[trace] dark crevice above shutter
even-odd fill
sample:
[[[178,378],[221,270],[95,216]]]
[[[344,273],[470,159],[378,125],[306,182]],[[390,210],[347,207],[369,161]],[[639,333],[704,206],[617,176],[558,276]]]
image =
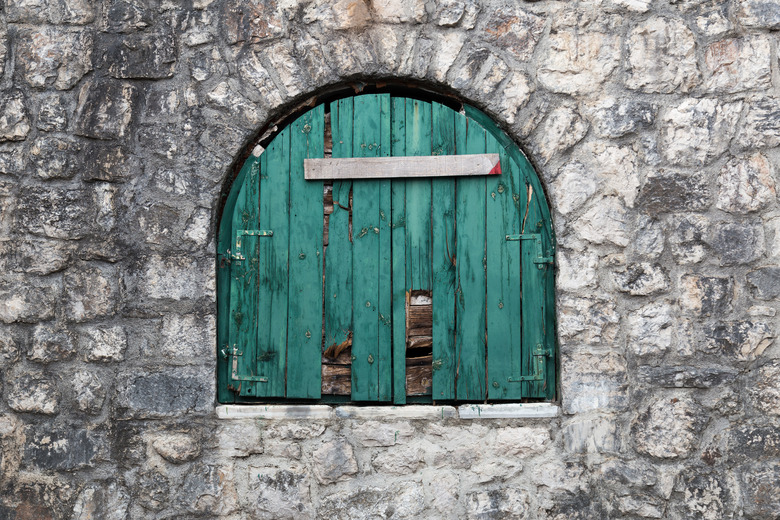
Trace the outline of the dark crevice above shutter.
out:
[[[401,404],[418,400],[461,401],[552,399],[555,395],[554,237],[542,185],[522,152],[490,119],[469,106],[465,116],[442,104],[386,94],[367,94],[320,104],[294,120],[272,139],[260,157],[249,156],[227,197],[218,235],[218,399],[222,402],[329,399]],[[462,177],[304,180],[304,159],[421,157],[498,153],[500,174]]]

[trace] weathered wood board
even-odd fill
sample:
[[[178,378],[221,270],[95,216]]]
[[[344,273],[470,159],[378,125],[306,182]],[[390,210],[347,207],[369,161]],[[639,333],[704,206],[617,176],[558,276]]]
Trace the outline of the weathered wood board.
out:
[[[368,179],[391,178],[419,178],[496,175],[501,173],[498,153],[488,154],[419,156],[304,159],[305,180]]]

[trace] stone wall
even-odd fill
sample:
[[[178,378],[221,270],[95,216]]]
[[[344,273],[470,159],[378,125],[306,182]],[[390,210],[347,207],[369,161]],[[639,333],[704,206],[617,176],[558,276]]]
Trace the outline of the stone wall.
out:
[[[777,0],[598,0],[574,2],[486,0],[5,0],[0,10],[0,459],[0,519],[369,518],[776,518],[780,507],[780,352],[777,341],[780,282],[780,212],[776,190],[780,160],[780,74],[778,60],[780,4]],[[547,189],[560,246],[557,258],[561,413],[554,419],[466,419],[407,415],[328,419],[220,420],[215,415],[215,234],[220,196],[234,163],[263,127],[311,95],[348,81],[376,82],[393,79],[456,94],[496,118],[528,153]]]

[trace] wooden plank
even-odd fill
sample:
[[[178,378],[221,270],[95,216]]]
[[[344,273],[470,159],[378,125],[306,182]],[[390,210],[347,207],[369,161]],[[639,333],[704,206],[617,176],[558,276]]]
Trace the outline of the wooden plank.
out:
[[[251,155],[243,165],[233,184],[224,206],[218,235],[217,256],[217,305],[218,309],[217,338],[218,403],[230,403],[235,402],[235,393],[228,388],[232,366],[232,359],[226,357],[223,351],[227,352],[235,342],[231,338],[230,333],[231,313],[230,315],[231,275],[232,263],[230,257],[230,252],[235,235],[233,228],[233,218],[236,202],[240,191],[248,172],[253,168],[259,168],[259,158]]]
[[[389,239],[384,248],[380,248],[383,208],[389,208],[389,185],[383,186],[387,182],[370,179],[353,183],[353,311],[354,322],[352,377],[352,398],[356,401],[375,401],[381,398],[390,399],[390,342],[385,340],[389,335],[382,334],[382,343],[380,351],[380,325],[384,330],[382,306],[389,317],[390,302],[380,304],[381,295],[390,295],[390,277],[383,276],[382,270],[389,272]],[[381,153],[383,132],[388,143],[384,148],[389,148],[389,119],[387,110],[383,113],[382,107],[384,95],[363,95],[354,98],[354,120],[352,150],[354,156],[377,155]],[[382,393],[380,387],[382,376],[386,378]],[[383,253],[388,259],[382,258]]]
[[[304,157],[321,157],[324,152],[324,105],[319,105],[297,119],[291,126],[290,158],[290,198],[289,275],[289,302],[287,364],[287,398],[320,398],[321,388],[322,300],[323,203],[323,182],[305,181],[302,170]]]
[[[379,315],[378,355],[379,401],[392,401],[393,376],[392,353],[392,300],[393,296],[392,273],[392,181],[388,179],[379,182],[380,187],[379,208],[379,257],[380,269],[378,274],[379,290],[378,307]],[[389,157],[392,151],[391,139],[392,135],[391,98],[389,94],[379,96],[380,112],[380,145],[379,156]]]
[[[263,318],[257,323],[258,345],[257,371],[259,375],[268,377],[268,383],[258,385],[257,395],[262,397],[283,396],[285,392],[285,381],[289,286],[288,256],[289,250],[290,137],[291,129],[287,127],[273,139],[263,154],[265,161],[261,161],[259,221],[260,229],[273,230],[273,237],[258,239],[260,255],[258,261],[260,266],[259,303]]]
[[[406,252],[407,290],[428,290],[432,289],[431,263],[431,179],[411,179],[406,182]],[[406,156],[431,156],[431,103],[408,99],[405,105],[406,113],[405,129],[406,133]]]
[[[393,403],[398,404],[406,404],[406,368],[405,364],[406,348],[406,328],[405,315],[407,282],[405,268],[405,243],[406,221],[405,180],[391,180],[392,214],[391,222],[392,234],[392,315],[393,369]],[[405,98],[391,98],[391,155],[396,156],[406,156],[405,112]]]
[[[424,365],[408,366],[407,369],[406,379],[407,393],[410,396],[431,395],[432,376],[431,373],[432,371],[430,361]]]
[[[267,383],[233,380],[233,375],[248,376],[266,375],[257,373],[258,342],[257,331],[259,301],[258,284],[259,276],[258,249],[260,240],[268,240],[255,236],[242,236],[241,241],[243,260],[232,259],[231,276],[230,334],[233,348],[242,354],[232,358],[231,383],[241,396],[256,396],[262,384],[267,387]],[[255,162],[248,172],[237,198],[232,218],[233,238],[231,248],[235,254],[237,231],[258,229],[258,195],[261,165]]]
[[[485,246],[485,178],[458,178],[456,189],[456,230],[458,291],[456,297],[456,348],[458,359],[456,395],[459,400],[483,400],[485,396],[485,337],[486,333],[485,312],[485,270],[484,266]],[[486,131],[473,121],[458,115],[456,119],[456,152],[461,153],[485,153]]]
[[[325,252],[324,279],[324,348],[341,344],[352,336],[352,241],[350,231],[350,205],[351,181],[339,181],[334,183],[332,188],[333,212],[329,215],[328,228],[328,246]],[[351,98],[331,102],[330,109],[333,144],[332,152],[334,157],[350,157],[352,152],[353,103]]]
[[[455,179],[433,179],[432,184],[432,199],[435,203],[435,207],[431,214],[432,240],[432,350],[435,366],[432,377],[432,394],[434,399],[450,400],[455,398],[456,363],[455,340],[455,294],[456,290],[455,241]],[[449,108],[437,103],[432,104],[432,153],[446,156],[455,153],[455,112]]]
[[[333,365],[323,364],[321,368],[322,395],[351,395],[351,372],[349,366],[339,365]]]
[[[403,178],[417,178],[498,175],[501,170],[495,167],[500,163],[498,153],[489,154],[459,155],[414,156],[338,159],[331,158],[311,159],[304,159],[305,179],[312,180]],[[444,108],[452,114],[451,110],[445,107]]]
[[[522,366],[521,273],[520,241],[507,241],[505,236],[520,233],[521,220],[525,210],[524,187],[519,169],[493,136],[488,134],[488,151],[501,149],[502,175],[487,181],[487,220],[486,224],[487,234],[486,246],[487,254],[487,332],[488,396],[492,399],[519,399],[523,396],[521,383],[507,381],[510,377],[520,375]]]

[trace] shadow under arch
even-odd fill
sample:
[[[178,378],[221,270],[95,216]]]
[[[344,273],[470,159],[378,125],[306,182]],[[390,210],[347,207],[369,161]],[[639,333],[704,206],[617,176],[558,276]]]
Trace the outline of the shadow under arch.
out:
[[[334,395],[351,395],[351,401],[404,403],[426,395],[429,401],[464,401],[548,399],[555,398],[557,353],[555,336],[554,273],[555,238],[546,196],[535,170],[518,146],[491,118],[456,97],[405,84],[352,84],[333,88],[291,108],[288,114],[267,125],[245,149],[220,212],[218,242],[218,401],[225,403],[319,398],[335,386]],[[363,181],[328,183],[303,181],[303,157],[349,157],[366,155],[352,146],[353,124],[356,141],[360,125],[386,128],[368,130],[377,153],[381,145],[383,156],[498,153],[504,172],[494,178]],[[410,391],[410,344],[410,294],[445,314],[441,321],[431,309],[427,335],[429,351],[413,360],[426,359],[427,383]],[[337,359],[344,349],[350,349],[349,371],[336,374],[341,386],[326,379],[327,358]],[[443,151],[430,150],[437,120],[452,123]],[[328,285],[349,288],[349,301],[337,307],[327,296],[343,292]],[[361,239],[373,228],[377,243],[365,249]],[[429,141],[421,153],[408,138],[413,133],[416,140]],[[406,144],[396,151],[396,136],[406,135]],[[363,211],[376,213],[377,222],[364,220]],[[356,267],[368,257],[369,275]],[[301,226],[312,236],[301,242]],[[340,129],[345,120],[350,129],[346,134]],[[403,111],[414,105],[414,117]],[[306,213],[309,225],[296,217]],[[339,247],[334,247],[334,236],[341,236]],[[443,273],[443,282],[437,286],[437,274]],[[403,186],[403,195],[396,194],[396,186]],[[436,259],[446,259],[436,270]],[[429,116],[417,116],[419,107]],[[372,255],[380,256],[377,269]],[[440,218],[437,203],[444,204]],[[334,228],[338,213],[341,227]],[[427,135],[418,133],[427,124]],[[333,135],[330,149],[326,136]]]

